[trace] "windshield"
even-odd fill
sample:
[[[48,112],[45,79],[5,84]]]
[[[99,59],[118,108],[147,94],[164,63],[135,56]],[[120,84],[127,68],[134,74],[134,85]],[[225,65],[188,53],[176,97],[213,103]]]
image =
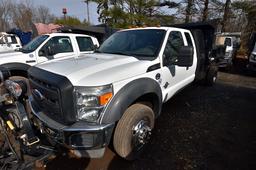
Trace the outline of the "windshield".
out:
[[[158,54],[164,38],[166,31],[161,29],[143,29],[139,30],[130,30],[117,32],[110,37],[105,41],[104,42],[96,52],[105,53],[117,54],[128,55],[133,56],[140,59],[151,60],[155,58]]]
[[[42,36],[38,36],[31,41],[20,50],[25,53],[29,53],[37,49],[49,36],[50,35],[40,35]]]

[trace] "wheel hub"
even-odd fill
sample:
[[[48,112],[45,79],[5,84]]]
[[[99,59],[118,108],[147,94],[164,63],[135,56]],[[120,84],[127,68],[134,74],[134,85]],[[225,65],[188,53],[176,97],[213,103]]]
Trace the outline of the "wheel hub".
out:
[[[133,131],[133,139],[135,147],[141,146],[147,143],[150,138],[151,134],[151,128],[149,126],[147,121],[143,120],[140,121],[134,126]]]

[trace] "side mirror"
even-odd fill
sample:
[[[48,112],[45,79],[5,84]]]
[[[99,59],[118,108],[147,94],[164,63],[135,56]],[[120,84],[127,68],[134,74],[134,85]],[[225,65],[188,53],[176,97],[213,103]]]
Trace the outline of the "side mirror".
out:
[[[189,67],[193,65],[193,58],[194,50],[192,46],[184,46],[180,48],[177,59],[176,65],[177,65],[181,67]]]
[[[98,46],[94,44],[92,47],[92,51],[94,51],[98,49]]]
[[[46,56],[46,53],[44,49],[41,49],[38,54],[40,56]]]
[[[46,48],[46,52],[47,56],[52,56],[56,54],[57,54],[57,52],[55,48],[53,47],[55,46],[49,46]]]

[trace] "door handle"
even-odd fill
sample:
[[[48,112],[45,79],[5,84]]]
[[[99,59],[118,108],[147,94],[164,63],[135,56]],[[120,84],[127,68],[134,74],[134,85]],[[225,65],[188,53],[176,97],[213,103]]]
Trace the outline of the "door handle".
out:
[[[32,63],[36,62],[36,60],[27,60],[26,63]]]

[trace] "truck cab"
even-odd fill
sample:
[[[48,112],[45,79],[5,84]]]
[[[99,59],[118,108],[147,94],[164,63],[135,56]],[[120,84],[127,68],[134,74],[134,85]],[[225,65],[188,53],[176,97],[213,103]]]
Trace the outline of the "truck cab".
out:
[[[6,52],[13,51],[22,47],[21,42],[18,36],[14,34],[0,33],[0,54],[4,52]]]
[[[239,47],[239,39],[237,37],[233,36],[223,35],[221,34],[216,37],[216,43],[217,45],[221,45],[225,47],[225,53],[220,60],[219,65],[219,67],[224,68],[230,68],[233,64],[234,58],[235,60],[236,53]]]
[[[66,147],[70,150],[77,156],[94,157],[101,157],[104,153],[105,148],[112,140],[115,151],[122,157],[129,160],[134,159],[143,149],[149,140],[154,126],[155,120],[161,113],[162,104],[168,101],[172,96],[197,79],[211,83],[215,82],[217,74],[217,67],[211,63],[212,59],[208,56],[211,49],[210,37],[205,36],[209,33],[207,26],[201,29],[190,27],[192,31],[177,26],[175,27],[151,27],[122,30],[115,33],[102,43],[99,49],[92,54],[85,54],[86,57],[77,57],[48,61],[30,68],[29,71],[29,78],[32,95],[30,96],[29,101],[32,112],[33,121],[42,134],[46,135],[51,142],[60,144]],[[200,48],[204,44],[204,48]]]
[[[256,71],[256,32],[253,32],[251,35],[248,45],[249,53],[247,68],[253,71]]]
[[[254,47],[251,52],[251,53],[249,57],[248,68],[251,70],[256,71],[256,43],[255,41]]]
[[[4,53],[0,53],[0,65],[7,68],[16,74],[21,74],[21,76],[26,76],[26,72],[29,67],[49,60],[55,59],[59,59],[63,57],[73,57],[82,54],[92,53],[95,48],[99,46],[97,39],[91,36],[81,34],[63,33],[52,33],[50,34],[46,34],[38,36],[26,45],[18,50],[11,52]]]

